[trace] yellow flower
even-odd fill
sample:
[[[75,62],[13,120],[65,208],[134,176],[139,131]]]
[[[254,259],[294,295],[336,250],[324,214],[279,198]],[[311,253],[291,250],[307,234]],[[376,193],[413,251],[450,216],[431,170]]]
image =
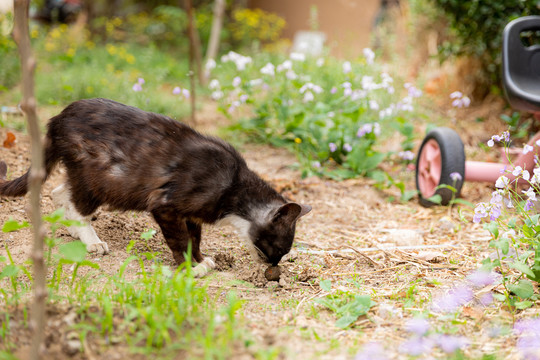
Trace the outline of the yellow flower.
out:
[[[86,92],[89,94],[93,94],[94,92],[94,88],[91,86],[87,86],[86,88]]]
[[[110,55],[114,55],[118,52],[116,47],[115,46],[111,44],[107,44],[106,47],[106,49]]]
[[[36,38],[38,37],[39,33],[40,32],[36,29],[33,29],[31,32],[31,38],[35,39]]]
[[[135,58],[133,55],[128,53],[125,58],[126,62],[130,64],[134,64],[136,59]]]
[[[45,50],[49,52],[55,51],[56,49],[56,45],[53,43],[49,41],[48,40],[45,44]]]
[[[302,139],[297,137],[294,139],[294,142],[298,144],[302,143]]]
[[[76,52],[74,48],[70,48],[66,51],[66,55],[70,57],[73,57],[74,56]]]

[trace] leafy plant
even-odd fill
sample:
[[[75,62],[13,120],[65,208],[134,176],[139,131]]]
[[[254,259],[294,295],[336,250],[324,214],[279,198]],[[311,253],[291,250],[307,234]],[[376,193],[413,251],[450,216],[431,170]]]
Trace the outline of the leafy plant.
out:
[[[502,280],[505,290],[504,299],[509,305],[518,308],[528,307],[532,305],[531,301],[537,299],[538,295],[534,293],[531,281],[540,282],[540,215],[533,212],[534,205],[537,201],[536,195],[540,187],[540,167],[536,166],[530,171],[519,166],[514,166],[509,158],[510,164],[508,168],[497,180],[495,186],[496,188],[489,203],[482,202],[476,205],[473,221],[479,223],[486,220],[484,227],[493,235],[489,246],[496,251],[496,258],[488,258],[483,261],[483,265],[488,269],[499,268],[503,276]],[[510,143],[510,133],[506,132],[501,135],[494,135],[487,145],[492,147],[495,141],[501,142],[507,151]],[[528,190],[521,190],[518,180],[528,185]],[[526,144],[523,152],[533,151],[534,147]],[[514,275],[516,270],[519,275]]]
[[[226,115],[247,114],[231,129],[245,132],[254,139],[280,146],[286,146],[296,153],[303,176],[322,175],[338,179],[349,178],[361,175],[381,179],[381,172],[377,167],[391,154],[380,150],[380,145],[391,133],[389,129],[396,129],[403,135],[402,148],[408,152],[413,146],[413,125],[407,122],[414,109],[413,101],[423,93],[411,84],[404,84],[403,91],[399,80],[382,71],[374,61],[375,53],[365,48],[365,57],[356,63],[344,62],[328,56],[317,59],[294,53],[288,58],[265,54],[252,58],[231,52],[224,56],[209,86],[212,91],[212,97],[219,101],[221,109]]]
[[[315,299],[316,303],[325,307],[335,313],[338,318],[335,325],[340,328],[347,328],[353,326],[360,316],[367,314],[371,307],[375,304],[369,295],[360,295],[338,290],[332,291],[330,280],[322,280],[319,284],[322,289],[331,293],[322,298]]]

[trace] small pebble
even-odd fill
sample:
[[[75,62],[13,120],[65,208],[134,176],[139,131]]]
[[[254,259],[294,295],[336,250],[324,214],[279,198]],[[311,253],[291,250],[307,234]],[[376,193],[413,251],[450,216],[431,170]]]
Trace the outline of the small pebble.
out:
[[[266,269],[265,274],[265,276],[268,281],[279,281],[280,275],[281,275],[281,271],[279,266],[270,266]]]

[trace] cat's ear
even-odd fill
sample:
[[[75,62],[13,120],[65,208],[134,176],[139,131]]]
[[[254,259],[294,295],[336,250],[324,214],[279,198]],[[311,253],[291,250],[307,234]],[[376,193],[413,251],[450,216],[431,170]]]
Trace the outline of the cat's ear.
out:
[[[274,216],[273,221],[278,221],[292,225],[294,223],[302,216],[303,216],[312,210],[312,206],[300,204],[292,202],[291,203],[287,203],[281,206],[276,212]]]

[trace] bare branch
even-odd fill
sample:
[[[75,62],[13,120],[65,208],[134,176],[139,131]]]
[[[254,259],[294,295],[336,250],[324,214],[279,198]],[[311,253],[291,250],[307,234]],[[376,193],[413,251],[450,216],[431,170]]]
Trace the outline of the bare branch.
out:
[[[220,41],[220,36],[222,28],[223,21],[223,17],[226,3],[225,0],[215,0],[214,5],[212,26],[205,59],[205,64],[211,59],[215,59],[218,53]],[[209,71],[205,69],[204,74],[204,82],[203,84],[207,82],[209,77]]]
[[[45,302],[47,294],[45,283],[46,271],[43,254],[43,247],[44,231],[41,218],[40,203],[40,195],[41,185],[44,177],[43,158],[43,151],[36,108],[36,99],[34,93],[34,76],[36,61],[32,53],[29,32],[29,22],[28,18],[29,0],[14,0],[14,23],[13,36],[17,45],[21,62],[22,80],[22,90],[23,98],[21,102],[21,108],[27,117],[28,129],[31,139],[31,164],[29,180],[31,215],[31,220],[33,225],[34,241],[32,253],[34,276],[34,303],[31,314],[30,327],[33,332],[30,359],[40,359],[44,340],[45,314]]]

